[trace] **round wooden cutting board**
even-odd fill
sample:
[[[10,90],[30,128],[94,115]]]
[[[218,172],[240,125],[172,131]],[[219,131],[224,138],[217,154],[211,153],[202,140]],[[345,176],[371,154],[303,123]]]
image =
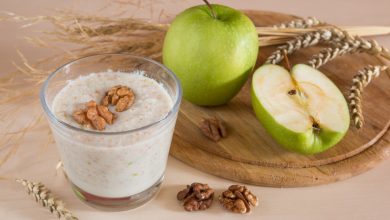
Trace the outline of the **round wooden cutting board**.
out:
[[[390,157],[390,135],[388,131],[390,124],[390,85],[389,72],[378,77],[365,89],[363,97],[363,112],[365,119],[364,127],[360,130],[355,129],[352,124],[344,139],[331,149],[316,155],[306,156],[284,150],[268,135],[256,117],[251,107],[250,94],[250,79],[237,96],[226,105],[215,107],[200,107],[183,100],[178,119],[170,154],[187,164],[198,169],[211,174],[236,181],[251,184],[278,187],[291,187],[315,185],[333,182],[354,176],[372,168],[381,161]],[[340,89],[346,97],[354,75],[360,69],[369,64],[382,64],[380,60],[372,56],[363,54],[342,56],[320,68]],[[228,131],[228,137],[216,143],[203,136],[198,125],[203,117],[207,117],[217,116],[227,123]],[[297,17],[272,12],[252,11],[245,12],[257,26],[267,26],[291,20]],[[315,47],[302,50],[289,57],[292,65],[298,63],[304,63],[322,47]],[[260,53],[256,67],[262,64],[275,47],[260,48]]]

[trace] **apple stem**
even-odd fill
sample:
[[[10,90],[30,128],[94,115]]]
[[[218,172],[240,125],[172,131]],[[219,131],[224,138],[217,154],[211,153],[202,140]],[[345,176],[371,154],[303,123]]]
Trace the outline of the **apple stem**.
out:
[[[287,51],[285,50],[283,50],[284,58],[286,59],[284,59],[286,66],[286,67],[290,73],[291,71],[291,66],[288,58]]]
[[[207,0],[203,0],[205,3],[210,9],[212,15],[216,20],[217,18],[217,17],[214,10],[213,9],[211,5]]]
[[[300,91],[298,87],[298,83],[296,81],[291,75],[291,69],[292,69],[288,58],[287,51],[285,50],[283,50],[284,59],[285,65],[289,72],[294,85],[295,85],[296,89],[295,88],[293,92],[292,90],[287,93],[290,95],[294,95],[298,93],[300,93]]]

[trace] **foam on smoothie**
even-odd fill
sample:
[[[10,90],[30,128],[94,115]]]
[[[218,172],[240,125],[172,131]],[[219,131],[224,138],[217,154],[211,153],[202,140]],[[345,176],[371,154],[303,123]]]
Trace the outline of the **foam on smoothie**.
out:
[[[72,116],[73,110],[82,108],[85,103],[91,100],[94,100],[99,103],[109,89],[114,86],[119,85],[123,85],[132,89],[135,94],[135,102],[130,108],[123,112],[119,113],[115,112],[114,107],[110,106],[110,110],[118,116],[113,125],[108,125],[104,131],[111,132],[130,130],[144,126],[160,120],[164,118],[172,107],[173,103],[166,90],[156,81],[147,77],[141,72],[124,73],[120,72],[104,72],[100,73],[93,73],[83,76],[71,81],[58,93],[53,102],[52,109],[57,118],[64,122],[77,127],[83,127],[73,120]]]

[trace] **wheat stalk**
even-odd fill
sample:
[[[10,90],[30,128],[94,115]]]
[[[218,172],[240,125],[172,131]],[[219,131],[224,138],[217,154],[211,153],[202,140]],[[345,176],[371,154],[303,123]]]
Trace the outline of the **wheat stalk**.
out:
[[[355,36],[353,37],[347,37],[338,41],[332,41],[334,46],[322,50],[317,54],[313,55],[313,57],[307,63],[314,68],[318,68],[339,56],[346,55],[344,54],[360,53],[364,52],[373,55],[379,55],[385,58],[390,60],[390,55],[389,51],[385,48],[379,45],[376,40],[370,39],[364,39],[359,36]]]
[[[318,68],[339,56],[342,56],[346,54],[359,53],[365,52],[372,55],[376,55],[384,57],[386,59],[390,60],[390,55],[389,51],[385,48],[379,45],[375,40],[371,39],[366,40],[358,36],[347,36],[347,37],[338,41],[332,41],[334,46],[320,51],[317,55],[313,55],[312,59],[307,62],[314,68]],[[380,72],[386,70],[388,66],[368,66],[363,69],[359,71],[357,75],[355,75],[352,81],[352,85],[350,89],[350,94],[348,98],[350,109],[352,121],[356,128],[359,129],[363,126],[364,118],[362,112],[362,96],[363,88],[367,86],[371,81],[374,78],[379,76]]]
[[[349,91],[349,95],[348,97],[351,115],[352,122],[354,123],[355,127],[359,129],[362,128],[364,121],[362,110],[362,98],[363,88],[367,86],[371,81],[374,78],[378,77],[382,71],[388,70],[388,66],[372,66],[370,65],[358,71],[358,73],[354,76],[352,81],[352,85]]]
[[[64,207],[64,203],[60,200],[56,199],[50,191],[41,183],[37,183],[33,182],[23,179],[16,179],[17,182],[22,184],[26,189],[27,193],[32,195],[38,203],[45,207],[48,207],[51,213],[55,214],[59,218],[63,218],[66,220],[78,220],[78,218],[74,216],[71,212]]]
[[[280,46],[266,59],[266,63],[276,64],[280,62],[284,59],[284,50],[287,54],[291,54],[303,48],[314,46],[320,43],[332,43],[341,42],[350,36],[347,32],[337,28],[332,28],[330,29],[320,29],[316,31],[312,32],[305,33],[299,36],[295,37],[295,39],[289,41],[285,44]]]
[[[257,31],[262,34],[277,35],[285,38],[295,36],[294,39],[286,41],[286,43],[280,46],[267,58],[265,63],[277,64],[283,60],[285,50],[289,55],[303,48],[314,46],[320,43],[326,43],[339,45],[347,40],[354,45],[358,44],[362,40],[361,36],[371,35],[367,32],[375,33],[388,34],[390,33],[390,27],[362,27],[358,28],[348,27],[343,28],[331,26],[321,22],[318,19],[312,18],[300,19],[274,26],[274,30],[276,27],[278,31],[266,30],[262,29]],[[280,41],[280,38],[268,37],[269,40]],[[362,33],[360,28],[367,29],[366,34]],[[293,29],[295,28],[301,28],[299,29]]]

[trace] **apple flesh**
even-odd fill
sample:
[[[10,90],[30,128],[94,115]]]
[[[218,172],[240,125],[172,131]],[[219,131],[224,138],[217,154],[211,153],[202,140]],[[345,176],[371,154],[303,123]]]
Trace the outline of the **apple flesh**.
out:
[[[291,73],[282,67],[276,65],[268,64],[262,66],[254,72],[252,83],[252,104],[257,117],[264,127],[277,142],[288,150],[304,154],[312,154],[321,152],[333,146],[341,140],[347,131],[349,127],[350,118],[347,104],[343,95],[333,82],[318,70],[303,64],[296,65],[292,68]]]
[[[206,5],[201,5],[190,8],[179,14],[172,23],[165,37],[163,48],[163,63],[177,75],[182,84],[185,99],[195,104],[205,106],[212,106],[224,104],[234,97],[239,91],[246,81],[256,62],[258,53],[258,35],[255,26],[249,18],[239,11],[226,6],[218,5],[212,5],[216,18],[212,14],[210,8]]]

